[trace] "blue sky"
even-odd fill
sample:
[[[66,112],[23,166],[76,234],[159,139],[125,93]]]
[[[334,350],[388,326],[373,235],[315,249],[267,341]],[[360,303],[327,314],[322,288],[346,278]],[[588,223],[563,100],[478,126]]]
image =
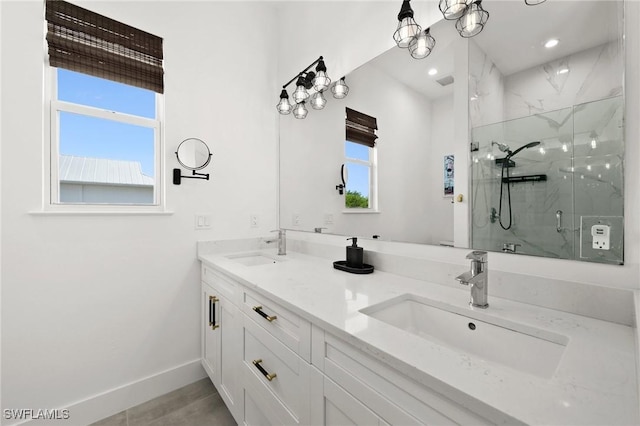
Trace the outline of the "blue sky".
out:
[[[70,113],[64,112],[60,114],[60,154],[121,160],[140,161],[144,174],[154,177],[154,135],[152,129]],[[151,118],[155,118],[155,92],[58,68],[58,99],[74,103]]]
[[[369,197],[369,183],[368,168],[360,165],[349,163],[348,166],[348,176],[347,189],[357,191],[364,196]],[[365,160],[369,160],[369,148],[366,146],[354,143],[345,143],[345,149],[346,157]]]

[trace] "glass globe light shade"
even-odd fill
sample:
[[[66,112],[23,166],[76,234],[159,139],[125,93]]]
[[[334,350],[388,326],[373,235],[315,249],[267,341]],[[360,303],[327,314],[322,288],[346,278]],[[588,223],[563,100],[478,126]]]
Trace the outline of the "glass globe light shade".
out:
[[[433,49],[435,45],[435,40],[430,34],[430,28],[427,28],[426,30],[420,33],[417,37],[413,39],[409,46],[409,50],[413,58],[417,59],[421,59],[426,58],[430,54]]]
[[[481,4],[481,0],[476,0],[469,4],[464,14],[460,17],[456,23],[456,28],[461,36],[465,38],[473,37],[482,31],[489,17],[489,13],[485,10],[483,8]]]
[[[292,105],[289,101],[289,97],[285,89],[283,89],[280,96],[280,100],[278,104],[277,105],[277,109],[279,113],[283,115],[287,115],[291,113],[292,109]]]
[[[333,97],[337,99],[341,99],[346,97],[349,91],[349,87],[346,85],[344,77],[343,77],[331,88],[332,94],[333,92]]]
[[[293,93],[292,96],[295,103],[298,104],[304,101],[309,98],[309,94],[307,90],[304,86],[305,85],[298,85],[296,89]]]
[[[440,0],[439,4],[439,8],[443,15],[444,19],[449,20],[455,20],[461,17],[464,13],[467,7],[469,0]]]
[[[302,101],[296,105],[293,111],[294,117],[297,119],[303,119],[307,116],[308,112],[307,108],[305,106],[305,101]]]
[[[310,102],[313,109],[320,110],[324,108],[327,102],[326,98],[324,96],[322,91],[319,91],[314,94],[311,98]]]

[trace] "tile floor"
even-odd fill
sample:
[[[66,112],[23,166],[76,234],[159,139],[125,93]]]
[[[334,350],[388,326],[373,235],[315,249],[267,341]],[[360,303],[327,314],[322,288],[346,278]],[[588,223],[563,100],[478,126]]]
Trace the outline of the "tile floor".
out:
[[[236,426],[235,421],[208,377],[191,384],[116,414],[93,424],[91,426],[202,426],[208,425],[223,426]]]

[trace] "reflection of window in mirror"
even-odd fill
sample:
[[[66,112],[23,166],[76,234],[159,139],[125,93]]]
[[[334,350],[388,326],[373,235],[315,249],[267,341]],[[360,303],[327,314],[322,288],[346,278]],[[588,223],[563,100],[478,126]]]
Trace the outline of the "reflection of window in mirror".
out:
[[[349,209],[360,209],[377,210],[377,170],[376,137],[377,122],[375,118],[346,107],[345,167],[348,171],[348,179],[346,184],[345,207]]]

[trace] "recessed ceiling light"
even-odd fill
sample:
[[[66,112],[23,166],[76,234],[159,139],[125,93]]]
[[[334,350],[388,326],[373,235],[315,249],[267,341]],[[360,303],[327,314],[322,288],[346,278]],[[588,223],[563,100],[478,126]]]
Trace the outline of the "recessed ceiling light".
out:
[[[428,75],[432,76],[437,74],[438,73],[437,69],[433,68],[432,68],[428,71]]]
[[[544,47],[549,48],[550,48],[554,47],[558,45],[559,41],[558,39],[550,39],[544,43]]]

